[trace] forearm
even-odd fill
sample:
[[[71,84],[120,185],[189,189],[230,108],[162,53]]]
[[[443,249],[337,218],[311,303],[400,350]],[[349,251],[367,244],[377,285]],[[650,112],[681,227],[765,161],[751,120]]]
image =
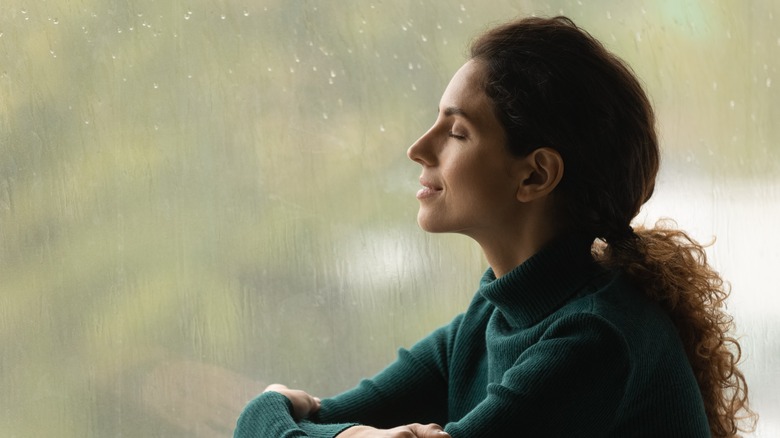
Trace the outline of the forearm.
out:
[[[270,391],[262,394],[248,404],[239,418],[234,433],[234,438],[276,438],[281,437],[285,438],[306,437],[331,438],[336,436],[341,431],[355,424],[354,423],[334,424],[319,424],[306,421],[296,422],[293,416],[293,406],[291,401],[281,393]]]
[[[443,423],[447,421],[446,416],[447,401],[446,396],[446,382],[441,375],[431,371],[421,364],[409,351],[401,350],[396,361],[371,379],[363,380],[357,387],[331,398],[322,401],[322,409],[315,417],[316,421],[327,422],[351,421],[380,428],[389,428],[412,423]]]

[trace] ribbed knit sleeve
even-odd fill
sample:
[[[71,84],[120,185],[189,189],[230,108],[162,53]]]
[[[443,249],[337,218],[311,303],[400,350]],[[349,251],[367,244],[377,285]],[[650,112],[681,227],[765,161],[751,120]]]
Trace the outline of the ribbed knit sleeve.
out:
[[[447,386],[450,352],[462,320],[462,315],[458,315],[450,324],[435,331],[417,343],[410,349],[400,349],[397,360],[372,378],[364,380],[355,388],[329,399],[323,400],[321,409],[317,417],[317,421],[328,422],[350,421],[378,428],[391,428],[410,423],[445,423],[447,419],[448,390]]]
[[[237,422],[237,426],[234,432],[234,438],[285,438],[308,437],[328,438],[333,437],[354,424],[330,424],[313,426],[310,422],[303,421],[299,424],[294,421],[291,414],[292,410],[291,402],[282,394],[275,392],[265,392],[250,402],[245,408]]]
[[[446,375],[448,356],[462,317],[458,316],[450,324],[435,331],[409,349],[400,349],[397,360],[375,376],[364,380],[356,387],[334,397],[322,400],[321,410],[310,419],[297,422],[291,417],[292,407],[288,399],[279,393],[271,392],[262,394],[246,406],[237,423],[234,438],[306,437],[331,438],[351,426],[361,424],[379,428],[391,428],[405,424],[437,422],[443,424],[447,422],[447,382]]]

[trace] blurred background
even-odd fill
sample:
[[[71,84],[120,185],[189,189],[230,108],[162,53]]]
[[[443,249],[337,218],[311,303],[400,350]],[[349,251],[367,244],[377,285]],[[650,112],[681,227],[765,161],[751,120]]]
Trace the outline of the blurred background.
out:
[[[466,307],[486,266],[478,247],[463,236],[427,235],[416,227],[418,166],[406,158],[406,148],[434,122],[439,97],[453,72],[464,62],[469,41],[484,28],[516,16],[567,14],[631,64],[646,86],[657,110],[665,161],[656,194],[635,222],[652,224],[659,217],[671,217],[701,241],[718,240],[709,250],[710,260],[733,285],[729,309],[735,316],[754,408],[761,414],[756,437],[780,437],[780,287],[774,274],[780,263],[780,173],[780,30],[780,3],[770,0],[748,2],[655,0],[444,1],[142,0],[5,0],[0,11],[0,435],[7,437],[49,436],[66,437],[228,437],[242,406],[267,384],[279,381],[324,397],[346,389],[393,360],[398,346],[408,346]]]

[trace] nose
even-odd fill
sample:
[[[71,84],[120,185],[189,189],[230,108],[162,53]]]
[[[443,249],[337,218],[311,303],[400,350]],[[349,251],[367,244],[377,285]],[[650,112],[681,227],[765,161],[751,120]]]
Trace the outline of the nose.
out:
[[[408,148],[407,155],[410,159],[424,166],[432,166],[435,160],[435,155],[432,150],[430,137],[431,135],[432,129],[424,134]]]

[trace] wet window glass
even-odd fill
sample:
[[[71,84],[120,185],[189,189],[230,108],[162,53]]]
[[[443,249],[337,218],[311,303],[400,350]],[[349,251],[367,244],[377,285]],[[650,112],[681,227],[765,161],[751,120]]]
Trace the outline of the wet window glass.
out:
[[[717,238],[709,259],[733,285],[729,309],[735,315],[753,406],[761,416],[756,437],[780,435],[780,301],[775,271],[780,264],[780,238],[775,225],[780,214],[780,126],[776,122],[780,108],[780,4],[771,0],[749,2],[606,1],[422,2],[204,1],[6,1],[0,9],[0,428],[5,436],[105,436],[228,437],[244,404],[269,383],[280,382],[323,396],[335,394],[383,368],[397,353],[466,307],[486,266],[478,247],[463,236],[427,235],[415,225],[419,168],[406,157],[406,148],[434,122],[439,96],[453,72],[463,63],[470,39],[491,24],[521,15],[568,15],[627,61],[643,81],[656,107],[664,156],[656,193],[636,223],[671,217],[702,242]]]

